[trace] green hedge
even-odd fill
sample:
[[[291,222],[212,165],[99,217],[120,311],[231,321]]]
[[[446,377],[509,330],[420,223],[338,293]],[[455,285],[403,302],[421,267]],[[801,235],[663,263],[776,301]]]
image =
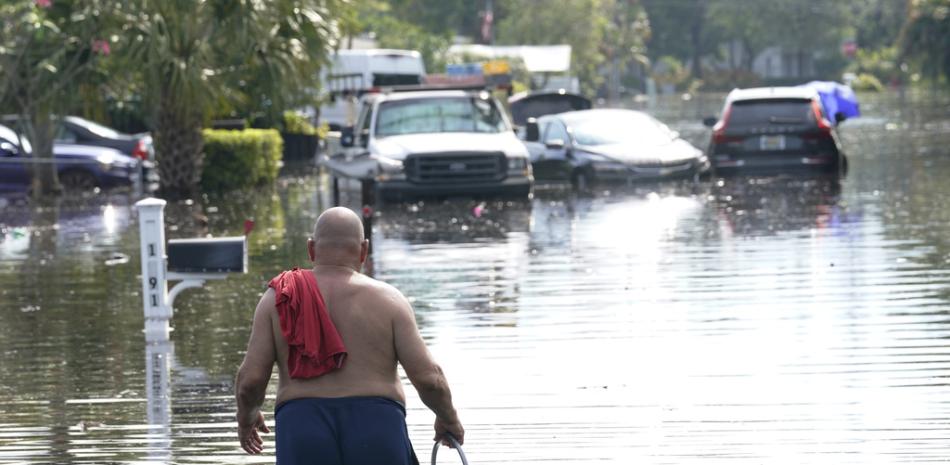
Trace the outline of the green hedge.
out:
[[[282,162],[283,142],[278,130],[270,129],[221,130],[206,129],[203,131],[205,156],[201,182],[202,187],[207,190],[228,190],[265,184],[272,182],[276,179]]]

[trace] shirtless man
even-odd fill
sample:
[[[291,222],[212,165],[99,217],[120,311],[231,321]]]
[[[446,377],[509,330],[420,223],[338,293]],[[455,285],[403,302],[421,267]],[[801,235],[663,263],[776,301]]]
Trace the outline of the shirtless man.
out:
[[[396,288],[359,273],[370,245],[364,238],[361,219],[348,208],[336,207],[325,211],[317,220],[312,239],[308,240],[308,254],[314,267],[299,273],[313,273],[332,323],[345,345],[345,359],[341,367],[315,377],[303,379],[292,377],[288,362],[289,347],[282,328],[274,288],[269,287],[256,308],[247,353],[237,375],[236,390],[239,437],[242,448],[251,455],[261,453],[264,444],[258,432],[269,432],[260,409],[274,364],[278,366],[279,380],[275,418],[278,465],[289,465],[307,462],[326,464],[390,464],[417,463],[407,433],[405,419],[405,395],[397,373],[397,363],[401,363],[405,372],[424,404],[435,413],[435,440],[448,444],[445,434],[450,433],[461,444],[464,440],[464,431],[452,402],[450,389],[441,369],[433,359],[419,333],[410,303]]]

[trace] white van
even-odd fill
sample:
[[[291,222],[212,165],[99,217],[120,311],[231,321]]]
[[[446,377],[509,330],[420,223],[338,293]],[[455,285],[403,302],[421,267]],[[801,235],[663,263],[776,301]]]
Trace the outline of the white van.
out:
[[[322,88],[326,102],[320,109],[319,119],[328,123],[332,130],[355,124],[358,98],[367,92],[385,87],[422,84],[425,77],[424,63],[419,52],[412,50],[384,49],[339,50],[330,57],[330,64],[321,75]]]

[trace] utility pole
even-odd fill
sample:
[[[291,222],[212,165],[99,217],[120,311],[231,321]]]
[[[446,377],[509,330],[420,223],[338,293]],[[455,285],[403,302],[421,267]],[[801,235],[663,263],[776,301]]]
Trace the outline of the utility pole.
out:
[[[494,41],[494,28],[493,5],[493,0],[486,0],[485,9],[482,13],[482,21],[481,30],[482,40],[488,45],[493,45]]]

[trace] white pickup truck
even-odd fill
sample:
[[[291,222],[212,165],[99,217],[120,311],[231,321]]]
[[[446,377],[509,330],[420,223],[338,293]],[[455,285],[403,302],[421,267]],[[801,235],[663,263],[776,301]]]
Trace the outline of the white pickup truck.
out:
[[[341,133],[339,152],[321,159],[321,164],[340,181],[374,181],[376,197],[385,201],[419,197],[482,196],[530,197],[534,181],[526,147],[517,137],[501,105],[488,92],[456,90],[423,90],[404,92],[387,92],[363,95],[356,126],[344,128]]]

